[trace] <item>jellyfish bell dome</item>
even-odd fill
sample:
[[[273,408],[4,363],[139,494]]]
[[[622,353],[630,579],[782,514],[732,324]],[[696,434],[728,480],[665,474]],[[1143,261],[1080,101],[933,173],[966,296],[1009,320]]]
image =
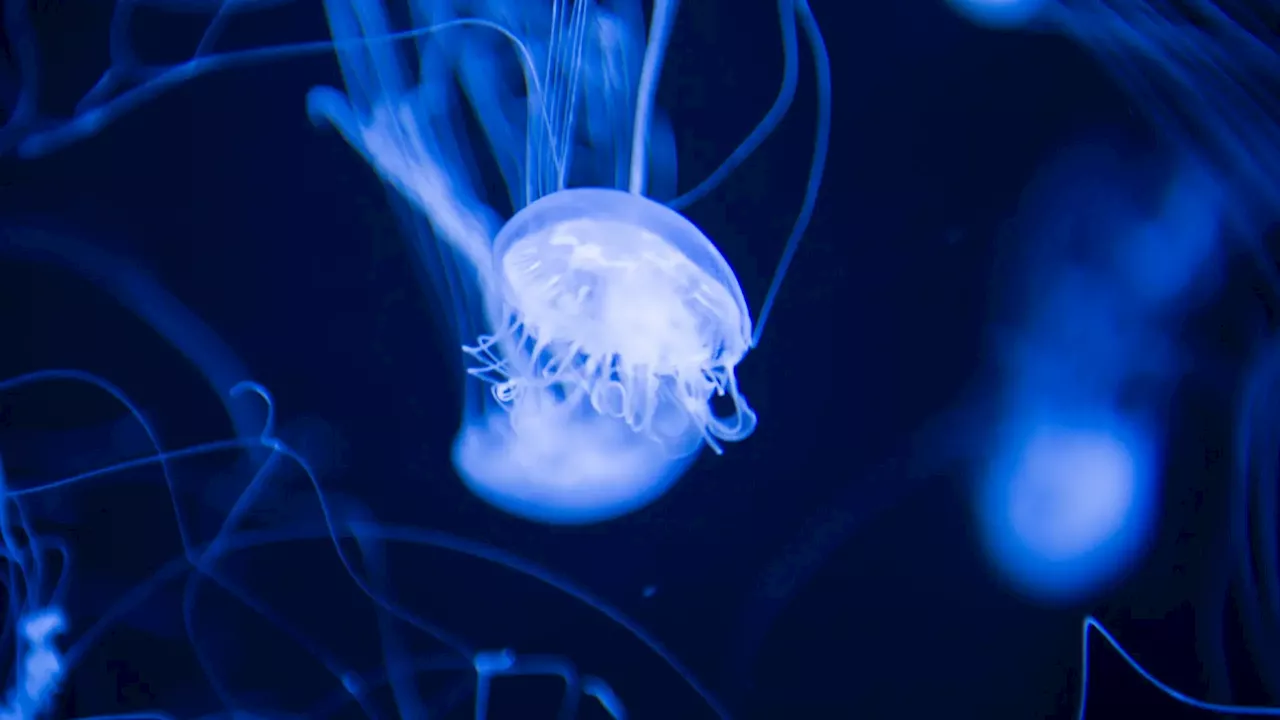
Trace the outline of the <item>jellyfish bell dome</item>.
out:
[[[592,522],[623,514],[656,498],[677,478],[704,444],[720,453],[720,441],[739,441],[753,432],[757,417],[738,390],[735,369],[751,346],[751,320],[743,294],[729,265],[708,238],[682,215],[641,195],[600,188],[572,188],[547,195],[519,211],[495,237],[493,274],[507,315],[498,330],[467,351],[483,365],[472,374],[491,381],[496,406],[466,424],[454,444],[455,464],[472,490],[498,507],[530,518],[552,522]],[[729,417],[716,414],[711,405],[715,397],[728,397],[735,407]]]
[[[676,401],[711,446],[718,450],[717,439],[739,441],[754,429],[755,415],[738,392],[733,370],[751,346],[751,320],[743,294],[729,265],[703,232],[678,213],[643,196],[605,188],[576,188],[552,193],[522,209],[499,232],[494,245],[495,270],[520,343],[528,346],[541,371],[539,380],[580,386],[597,412],[625,420],[636,432],[652,434],[672,427],[659,424],[662,403]],[[731,419],[719,418],[709,410],[712,396],[730,394],[737,410]]]
[[[628,271],[645,275],[635,280],[659,280],[657,274],[664,274],[672,281],[697,282],[701,301],[711,303],[706,310],[717,315],[718,327],[707,328],[719,334],[726,357],[736,364],[750,348],[752,324],[749,310],[734,272],[713,243],[691,222],[674,210],[644,196],[610,188],[585,187],[561,190],[543,197],[519,211],[499,232],[494,242],[495,269],[508,300],[516,307],[527,298],[534,277],[589,281],[591,275],[627,275]],[[678,301],[685,299],[674,287],[671,295]],[[596,298],[597,309],[607,298]],[[544,267],[529,267],[540,262]],[[665,288],[654,286],[656,293]]]

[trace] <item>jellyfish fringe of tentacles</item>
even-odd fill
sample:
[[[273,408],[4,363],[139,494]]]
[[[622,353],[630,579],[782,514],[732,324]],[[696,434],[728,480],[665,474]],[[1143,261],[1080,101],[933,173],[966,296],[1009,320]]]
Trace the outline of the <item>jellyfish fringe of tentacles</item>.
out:
[[[1071,39],[1094,54],[1167,139],[1202,156],[1229,183],[1233,201],[1227,218],[1253,248],[1259,231],[1277,219],[1280,197],[1280,9],[1273,0],[1190,0],[1183,2],[1144,0],[948,0],[963,15],[985,26],[1056,33]]]
[[[312,117],[332,123],[386,181],[429,221],[430,237],[419,227],[415,238],[434,284],[441,287],[464,346],[470,376],[489,385],[489,394],[470,393],[454,452],[455,466],[475,493],[508,512],[551,523],[599,521],[643,506],[666,490],[704,445],[719,453],[722,443],[743,440],[755,429],[756,416],[737,385],[736,367],[755,345],[816,200],[829,129],[829,71],[820,33],[805,1],[779,2],[786,59],[783,88],[772,111],[719,171],[692,192],[665,205],[645,195],[651,185],[675,186],[675,162],[668,128],[653,99],[678,4],[658,0],[646,38],[640,4],[634,1],[474,2],[411,2],[414,27],[464,27],[422,35],[416,43],[418,65],[410,71],[391,45],[368,41],[395,31],[377,2],[334,0],[326,4],[347,90],[318,88],[308,97]],[[820,121],[808,192],[753,333],[750,312],[733,271],[712,242],[676,210],[710,191],[773,130],[795,93],[798,24],[810,43],[819,77]],[[490,151],[503,176],[514,215],[503,224],[473,171],[469,152]],[[471,138],[460,119],[468,107],[484,137]],[[730,399],[733,410],[723,417],[711,409],[715,397]]]
[[[563,684],[562,700],[547,710],[571,719],[590,704],[614,720],[627,718],[626,703],[603,679],[582,673],[565,656],[480,648],[405,606],[385,585],[387,547],[394,544],[427,546],[503,566],[557,588],[623,628],[667,662],[705,700],[705,712],[727,718],[727,713],[670,654],[618,611],[542,569],[496,549],[443,533],[377,524],[356,500],[325,492],[309,462],[276,436],[272,396],[258,383],[242,382],[231,389],[232,402],[256,401],[266,407],[265,425],[258,435],[164,450],[157,430],[120,388],[91,373],[51,369],[0,382],[0,395],[43,386],[68,385],[103,394],[120,404],[151,446],[150,452],[69,476],[39,479],[12,477],[1,471],[0,559],[5,565],[6,624],[3,638],[17,646],[0,715],[7,720],[68,716],[58,697],[77,673],[94,674],[96,667],[85,664],[97,644],[119,636],[123,627],[153,629],[144,618],[177,615],[200,677],[182,679],[187,688],[161,695],[179,701],[184,712],[142,706],[126,716],[163,719],[183,715],[328,717],[351,708],[374,717],[377,699],[390,689],[399,717],[440,717],[467,705],[476,719],[498,718],[490,710],[494,683],[509,677],[546,678]],[[42,530],[41,510],[73,502],[75,492],[139,470],[153,470],[169,493],[182,550],[180,556],[149,571],[141,581],[115,597],[87,602],[67,594],[85,572],[72,562],[76,550],[101,541],[71,529],[65,539]],[[300,632],[295,616],[300,612],[266,596],[249,575],[237,570],[236,557],[305,540],[321,541],[335,550],[345,573],[375,611],[384,664],[365,668],[331,649],[332,639]],[[193,509],[180,500],[193,476],[179,468],[195,459],[250,450],[266,450],[209,536],[198,536]],[[106,697],[95,697],[85,689],[109,686],[77,681],[74,706],[94,709],[88,717],[122,716],[114,684]],[[303,658],[274,677],[257,668],[247,688],[238,679],[253,662],[244,655]],[[292,504],[309,495],[309,517],[296,508],[262,507],[283,496],[272,486],[289,481],[290,474],[303,478],[311,493],[287,492]],[[405,632],[421,635],[440,649],[418,655],[405,650]],[[225,620],[209,610],[210,596],[237,605]],[[432,694],[423,690],[428,674],[457,677]],[[293,655],[269,648],[263,635],[296,643]],[[160,518],[134,528],[133,532],[165,534]],[[331,611],[344,614],[343,626],[354,622],[350,608],[336,602]],[[110,571],[130,566],[130,558],[116,558]],[[145,658],[119,658],[127,665],[147,666]],[[160,607],[167,598],[181,606],[177,613]],[[339,597],[339,588],[327,586],[326,597]],[[234,616],[236,632],[228,635],[225,626]],[[184,660],[174,656],[166,662],[179,667]],[[66,650],[56,642],[66,636]]]

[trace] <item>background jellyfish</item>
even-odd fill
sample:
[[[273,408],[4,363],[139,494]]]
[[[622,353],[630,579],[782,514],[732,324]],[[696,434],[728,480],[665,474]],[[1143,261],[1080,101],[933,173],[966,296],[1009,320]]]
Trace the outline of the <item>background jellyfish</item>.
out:
[[[1107,142],[1080,143],[1060,155],[1027,187],[1020,205],[1016,237],[1030,246],[1019,254],[1030,259],[1019,269],[1013,316],[996,327],[1003,385],[994,448],[977,500],[988,553],[1004,575],[1026,594],[1061,601],[1094,594],[1115,579],[1147,542],[1160,459],[1161,415],[1172,383],[1186,362],[1176,323],[1214,283],[1223,193],[1216,177],[1192,160],[1176,160],[1136,165]]]
[[[393,33],[388,18],[375,3],[332,2],[327,7],[348,91],[314,90],[307,101],[312,117],[330,122],[430,224],[432,237],[415,234],[428,273],[449,308],[470,362],[468,374],[489,384],[489,393],[471,392],[454,449],[455,466],[477,494],[509,512],[548,522],[593,522],[627,512],[659,496],[690,462],[699,446],[743,439],[754,429],[755,415],[738,389],[733,369],[755,342],[812,210],[827,144],[829,79],[821,36],[805,3],[780,2],[788,71],[776,108],[726,165],[740,162],[776,125],[794,90],[797,20],[813,48],[824,100],[808,194],[755,331],[735,276],[712,243],[682,216],[643,196],[648,187],[674,187],[675,165],[653,100],[676,5],[658,2],[646,42],[637,3],[418,3],[410,9],[416,27],[437,29],[417,39],[417,84],[389,45],[366,41]],[[478,120],[516,213],[502,228],[466,154],[474,144],[458,117],[464,100]],[[710,405],[716,396],[732,400],[731,417],[719,418]]]
[[[956,0],[949,5],[983,27],[1057,33],[1072,39],[1098,59],[1150,121],[1167,153],[1182,160],[1157,170],[1172,191],[1159,214],[1167,220],[1100,231],[1124,269],[1119,274],[1074,268],[1058,272],[1062,299],[1046,334],[1062,335],[1062,343],[1044,339],[1030,343],[1059,348],[1027,362],[1057,372],[1067,365],[1071,379],[1037,371],[1041,391],[1014,390],[1014,397],[1044,398],[1052,386],[1079,388],[1086,372],[1095,390],[1119,387],[1135,378],[1134,354],[1124,341],[1109,341],[1105,353],[1095,349],[1117,329],[1116,319],[1174,311],[1219,274],[1227,253],[1212,246],[1247,248],[1257,257],[1265,282],[1274,288],[1274,262],[1262,241],[1277,207],[1276,155],[1280,145],[1275,99],[1277,62],[1274,6],[1266,2],[1224,3],[1085,2]],[[1143,532],[1149,522],[1117,511],[1151,491],[1152,459],[1163,455],[1151,441],[1163,432],[1148,410],[1134,415],[1134,406],[1152,405],[1123,390],[1109,399],[1072,396],[1070,405],[1093,404],[1083,425],[1106,428],[1084,438],[1072,427],[1066,441],[1049,442],[1048,470],[1027,472],[1043,460],[1041,426],[1026,437],[1022,420],[1013,421],[1015,439],[1000,444],[1023,448],[993,475],[1025,479],[1076,470],[1096,483],[1105,478],[1124,478],[1107,491],[1076,479],[1065,494],[1027,492],[1036,531],[1011,542],[994,541],[1007,566],[1030,568],[1034,592],[1048,591],[1045,578],[1074,592],[1083,580],[1070,570],[1084,548],[1113,557],[1130,555],[1120,549],[1121,538]],[[1252,596],[1256,576],[1266,577],[1272,570],[1245,567],[1257,540],[1246,537],[1254,483],[1255,449],[1238,449],[1237,498],[1230,519],[1230,544],[1243,559],[1235,559],[1251,646],[1266,636],[1264,603]],[[1009,527],[1016,527],[1016,492],[1009,490],[983,499],[988,524],[1000,516]],[[1210,706],[1161,684],[1126,654],[1124,658],[1150,681],[1181,702],[1222,712],[1272,715],[1276,711],[1260,706],[1237,710],[1226,705]],[[1255,401],[1246,399],[1237,429],[1239,448],[1251,448],[1257,433]],[[1221,672],[1223,650],[1203,641],[1220,695],[1230,684]],[[1164,325],[1165,340],[1148,341],[1146,356],[1167,358],[1174,326]],[[1207,635],[1222,637],[1221,618],[1202,621]],[[1091,619],[1085,626],[1086,641],[1092,627],[1123,654],[1113,638]],[[1272,676],[1266,651],[1259,652],[1263,676]],[[1095,540],[1071,550],[1071,541],[1097,534]],[[1080,407],[1056,408],[1049,415],[1080,413]],[[1251,379],[1243,392],[1252,397],[1261,381]],[[1063,526],[1048,521],[1045,514],[1062,516]],[[1197,617],[1215,618],[1210,609]]]
[[[1017,239],[1030,243],[1027,283],[1035,292],[1019,295],[1014,316],[998,333],[1001,362],[1001,411],[991,443],[992,460],[982,464],[975,499],[985,550],[998,573],[1019,593],[1049,604],[1075,604],[1097,597],[1120,582],[1150,546],[1162,474],[1169,395],[1190,361],[1180,323],[1217,285],[1227,195],[1218,175],[1192,158],[1137,164],[1108,145],[1089,143],[1061,154],[1028,188],[1018,215]],[[1083,717],[1088,699],[1090,638],[1102,637],[1139,676],[1178,702],[1214,712],[1277,716],[1280,707],[1207,702],[1176,689],[1139,664],[1094,617],[1083,623],[1083,683],[1078,716]],[[1249,525],[1244,509],[1232,524]],[[1248,447],[1250,430],[1246,423],[1242,447]],[[1249,547],[1237,528],[1234,542]]]
[[[1017,293],[1020,318],[1000,332],[1004,416],[994,437],[994,455],[976,496],[988,554],[1003,574],[1023,592],[1057,602],[1092,595],[1119,576],[1147,542],[1161,454],[1160,408],[1181,363],[1175,321],[1205,284],[1200,273],[1216,264],[1220,188],[1198,165],[1173,166],[1171,179],[1156,180],[1154,193],[1143,191],[1143,176],[1105,145],[1083,144],[1060,156],[1028,189],[1019,215],[1018,236],[1032,245],[1027,294]]]

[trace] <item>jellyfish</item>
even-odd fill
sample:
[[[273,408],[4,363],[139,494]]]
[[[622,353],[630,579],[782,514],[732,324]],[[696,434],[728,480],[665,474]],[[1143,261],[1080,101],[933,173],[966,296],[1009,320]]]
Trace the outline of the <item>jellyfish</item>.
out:
[[[0,146],[34,158],[100,132],[115,117],[195,75],[290,56],[336,52],[346,91],[318,86],[305,99],[312,120],[336,128],[396,193],[394,201],[465,366],[466,402],[453,453],[456,469],[473,492],[507,512],[548,523],[598,522],[642,507],[666,491],[705,446],[716,452],[751,435],[758,420],[737,381],[737,366],[758,343],[816,203],[830,135],[830,68],[820,30],[805,0],[778,0],[784,56],[783,83],[770,111],[716,172],[684,194],[662,203],[649,191],[675,187],[675,160],[670,126],[654,100],[678,2],[656,2],[647,34],[637,1],[550,0],[544,3],[420,0],[406,3],[409,26],[393,27],[387,7],[371,0],[326,2],[331,40],[217,53],[218,36],[231,15],[261,7],[264,3],[155,1],[157,7],[211,12],[214,16],[188,62],[156,66],[139,60],[128,42],[133,3],[120,3],[112,20],[112,65],[66,119],[48,120],[35,111],[36,57],[27,9],[7,3],[24,81],[16,108],[0,134]],[[800,32],[808,42],[818,83],[818,122],[806,193],[755,322],[734,272],[718,247],[679,211],[709,194],[771,134],[792,104],[798,77]],[[486,149],[501,172],[506,198],[488,196],[472,154]],[[405,45],[416,53],[416,68],[403,64]],[[464,113],[478,121],[479,132],[467,129]],[[511,206],[513,215],[502,223],[499,206]]]
[[[779,2],[787,64],[781,96],[770,114],[725,165],[739,164],[775,126],[794,93],[797,23],[810,42],[819,76],[821,117],[807,197],[755,326],[735,275],[712,241],[675,209],[692,200],[687,196],[665,204],[645,195],[659,175],[674,175],[674,158],[661,152],[665,125],[653,102],[677,3],[657,2],[646,39],[638,2],[418,2],[411,9],[419,27],[465,26],[420,37],[415,85],[390,45],[354,41],[389,35],[395,30],[376,3],[334,1],[326,5],[347,89],[316,88],[307,99],[313,119],[332,124],[430,226],[430,238],[420,226],[416,241],[432,282],[449,288],[444,299],[468,360],[467,374],[489,390],[470,393],[454,448],[455,467],[473,492],[507,512],[548,523],[583,523],[603,520],[644,506],[666,490],[704,445],[716,452],[752,434],[758,420],[737,382],[736,367],[756,344],[813,207],[822,167],[829,124],[829,74],[820,32],[805,2]],[[464,155],[480,144],[457,118],[464,104],[472,113],[503,177],[513,215],[503,223]],[[731,408],[713,411],[715,400],[726,399]]]

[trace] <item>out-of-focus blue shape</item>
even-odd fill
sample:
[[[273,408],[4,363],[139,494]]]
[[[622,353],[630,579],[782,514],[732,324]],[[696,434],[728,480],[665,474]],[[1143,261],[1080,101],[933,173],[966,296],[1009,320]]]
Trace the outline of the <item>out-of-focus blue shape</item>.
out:
[[[999,575],[1022,593],[1047,602],[1072,602],[1091,597],[1122,578],[1149,540],[1163,452],[1162,409],[1179,370],[1178,321],[1221,262],[1220,236],[1226,197],[1221,182],[1195,157],[1137,167],[1104,144],[1081,143],[1055,157],[1025,191],[1016,227],[1020,249],[1028,258],[1025,281],[1013,279],[1012,324],[999,332],[1001,418],[979,475],[976,503],[985,549]]]
[[[1029,417],[1007,437],[1008,446],[995,449],[1004,456],[992,466],[980,496],[980,514],[984,543],[989,557],[1008,582],[1025,594],[1053,601],[1066,601],[1090,595],[1117,577],[1142,546],[1152,519],[1155,480],[1149,443],[1141,432],[1113,418],[1073,425],[1051,415],[1043,419]]]

